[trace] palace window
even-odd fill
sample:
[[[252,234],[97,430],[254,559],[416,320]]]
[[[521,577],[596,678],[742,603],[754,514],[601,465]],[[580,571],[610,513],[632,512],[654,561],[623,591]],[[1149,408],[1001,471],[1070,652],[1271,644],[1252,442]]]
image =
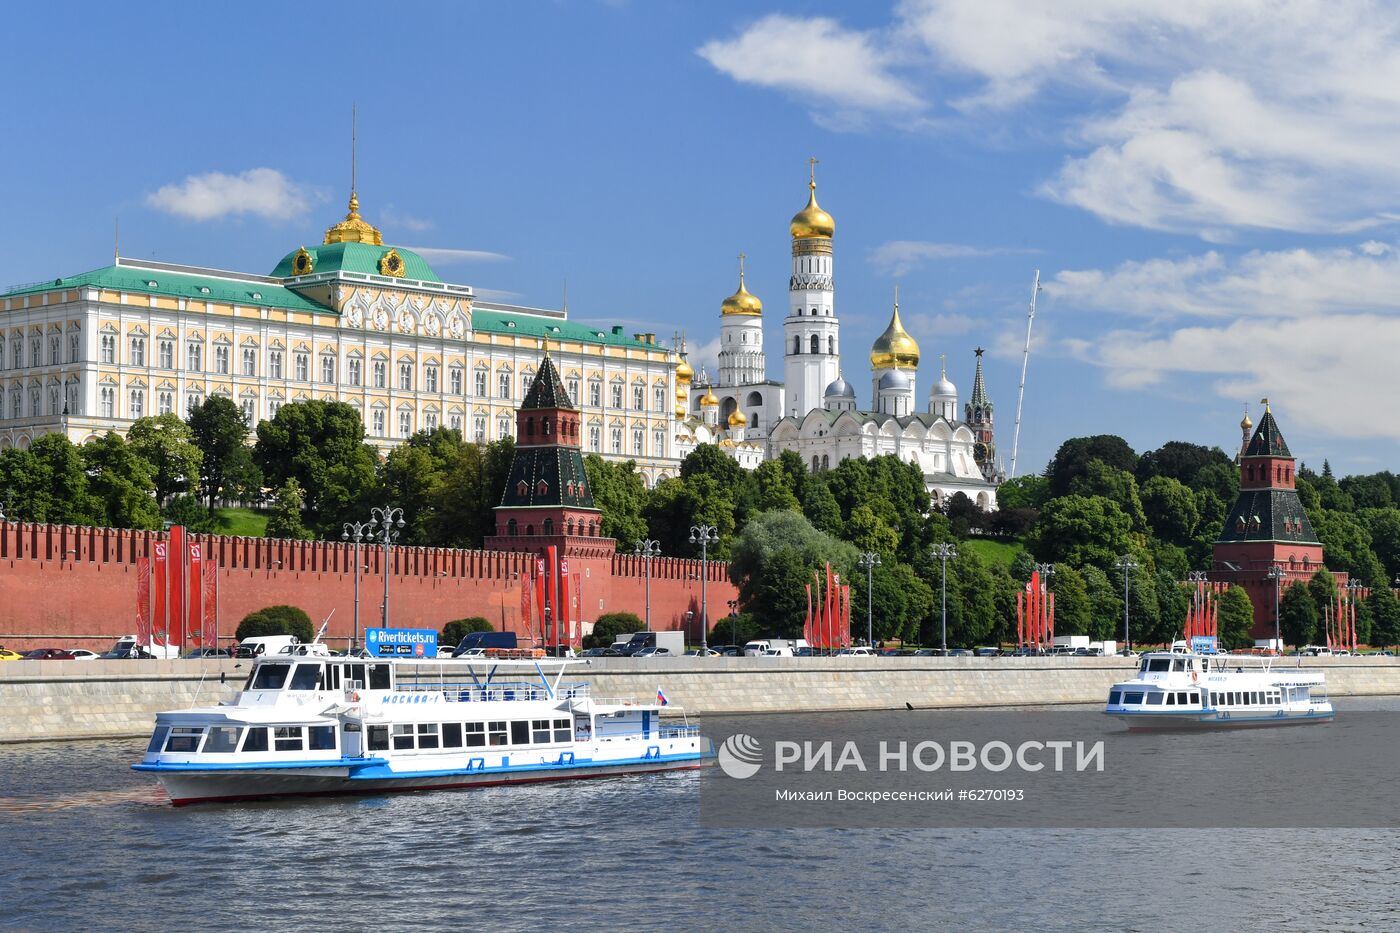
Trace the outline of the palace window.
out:
[[[498,374],[498,397],[504,399],[509,399],[511,396],[511,373],[503,371]]]
[[[40,337],[34,336],[30,343],[30,367],[38,367],[42,366],[42,342]],[[142,340],[143,354],[141,363],[138,365],[144,365],[144,340]]]
[[[61,414],[61,399],[60,391],[57,385],[50,387],[48,394],[49,414],[54,415]]]
[[[158,367],[164,369],[174,369],[173,346],[173,341],[167,340],[160,340],[158,343]]]
[[[453,414],[449,416],[449,427],[460,436],[462,435],[463,423],[463,417],[459,414]]]
[[[383,360],[374,360],[372,364],[374,384],[374,388],[386,388],[386,362]]]
[[[665,455],[665,436],[664,431],[659,429],[654,432],[653,441],[653,455],[659,457]]]
[[[398,423],[399,437],[406,438],[410,436],[412,432],[412,419],[411,412],[406,410],[401,410],[398,414]]]
[[[281,380],[283,377],[283,352],[279,350],[272,350],[269,354],[269,378]]]
[[[385,433],[385,411],[381,408],[375,408],[372,413],[372,431],[375,436],[383,436]]]
[[[347,380],[350,386],[360,386],[362,377],[362,360],[355,357],[350,357],[347,362]]]
[[[424,415],[424,430],[431,432],[437,429],[438,425],[438,413],[431,411],[427,411]]]
[[[459,395],[463,394],[463,372],[461,368],[457,366],[453,366],[450,371],[449,384],[449,392],[454,395]]]
[[[567,390],[572,401],[578,403],[580,399],[580,383],[578,378],[573,377],[567,380]]]
[[[115,390],[109,387],[105,387],[100,390],[99,396],[100,400],[100,412],[101,416],[110,419],[115,417]],[[16,391],[16,408],[18,408],[18,394]],[[18,417],[18,410],[16,414]]]
[[[198,392],[193,392],[187,395],[186,410],[187,413],[202,406],[202,397]]]
[[[59,365],[61,361],[61,339],[57,336],[53,336],[49,338],[49,365]]]
[[[75,333],[69,335],[69,341],[68,362],[78,362],[80,354],[80,336]]]
[[[115,350],[116,336],[112,334],[102,334],[100,338],[100,358],[102,363],[115,363]],[[14,350],[15,368],[20,368],[21,364],[20,357],[20,342],[16,340],[12,342]]]
[[[243,376],[250,377],[256,375],[256,349],[251,347],[246,347],[242,349],[241,360],[241,372]]]
[[[590,381],[589,390],[589,400],[588,404],[593,407],[597,407],[601,405],[601,383],[597,381]]]
[[[192,372],[202,372],[202,345],[198,342],[187,343],[186,370]]]
[[[268,411],[269,417],[275,419],[283,403],[280,399],[270,399],[268,405]]]
[[[613,383],[611,386],[611,408],[620,409],[623,407],[623,385],[620,383]]]
[[[413,379],[413,368],[412,363],[407,361],[398,363],[398,388],[401,390],[411,390]]]
[[[243,399],[241,405],[242,416],[245,424],[251,427],[254,423],[256,414],[255,409],[256,402],[254,398],[249,397]]]
[[[645,388],[643,384],[633,385],[633,409],[637,411],[644,411],[644,402]]]
[[[158,393],[158,414],[164,415],[173,413],[173,401],[174,393],[169,391],[162,391]]]
[[[78,385],[76,381],[70,381],[66,386],[66,400],[69,413],[73,415],[82,415]]]
[[[639,457],[644,455],[644,431],[640,428],[635,428],[632,433],[633,455]]]
[[[438,393],[438,384],[439,370],[437,365],[430,364],[425,367],[425,381],[424,388],[427,393]]]
[[[596,426],[590,426],[588,430],[589,448],[592,451],[597,452],[601,450],[601,429]]]
[[[663,385],[656,385],[653,390],[653,410],[657,412],[664,412],[666,404],[666,387]]]
[[[483,415],[478,415],[473,417],[473,434],[472,438],[475,443],[482,444],[486,443],[486,434],[487,418]]]
[[[498,419],[498,438],[503,439],[510,436],[511,422],[509,418],[503,416]]]
[[[134,337],[130,339],[130,363],[134,366],[145,366],[145,338],[141,337]],[[36,340],[33,355],[33,364],[38,365],[38,349]]]
[[[130,393],[130,401],[129,414],[132,419],[139,419],[144,417],[144,402],[145,400],[144,391],[140,389],[133,389]]]
[[[613,454],[618,455],[622,454],[622,428],[615,427],[611,429],[610,443],[611,441],[611,450]]]
[[[298,381],[309,381],[309,355],[303,352],[294,353],[294,379]]]
[[[336,357],[332,354],[328,353],[322,355],[320,362],[321,376],[321,382],[327,384],[334,384],[336,381]]]
[[[478,397],[484,397],[488,394],[487,386],[488,374],[486,370],[476,370],[474,374],[474,395]]]

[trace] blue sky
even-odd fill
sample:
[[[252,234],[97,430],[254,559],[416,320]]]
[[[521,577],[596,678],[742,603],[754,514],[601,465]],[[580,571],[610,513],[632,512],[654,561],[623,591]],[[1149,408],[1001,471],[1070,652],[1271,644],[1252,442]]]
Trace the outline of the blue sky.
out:
[[[974,346],[984,345],[1002,456],[1009,461],[1027,303],[1034,269],[1043,277],[1017,469],[1039,470],[1066,436],[1118,432],[1141,451],[1173,438],[1233,446],[1242,405],[1268,395],[1296,454],[1346,473],[1397,467],[1400,304],[1400,18],[1392,6],[1363,2],[906,0],[901,2],[339,4],[332,10],[244,3],[235,15],[201,5],[34,7],[10,19],[4,64],[9,138],[0,163],[0,283],[13,284],[84,271],[108,262],[119,216],[123,254],[263,273],[342,216],[347,192],[350,103],[359,104],[359,190],[364,214],[395,244],[425,248],[442,277],[518,303],[558,306],[566,284],[574,317],[665,334],[685,330],[693,351],[714,345],[720,301],[735,288],[735,254],[748,254],[749,287],[765,302],[770,375],[779,379],[789,257],[788,218],[805,203],[806,158],[817,156],[820,203],[836,217],[836,297],[847,375],[868,386],[868,345],[885,326],[896,282],[906,323],[922,347],[921,402],[947,353],[951,379],[970,391]]]

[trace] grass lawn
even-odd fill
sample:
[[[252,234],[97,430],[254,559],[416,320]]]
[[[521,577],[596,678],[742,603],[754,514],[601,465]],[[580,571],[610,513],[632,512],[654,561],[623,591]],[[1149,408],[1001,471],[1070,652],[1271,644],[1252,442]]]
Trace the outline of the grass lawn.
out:
[[[1017,555],[1025,550],[1024,546],[1019,542],[1008,542],[988,539],[970,538],[959,542],[957,546],[976,553],[988,564],[1009,567]]]
[[[266,513],[246,508],[221,508],[215,510],[218,521],[218,534],[256,537],[262,537],[265,533],[268,517]]]

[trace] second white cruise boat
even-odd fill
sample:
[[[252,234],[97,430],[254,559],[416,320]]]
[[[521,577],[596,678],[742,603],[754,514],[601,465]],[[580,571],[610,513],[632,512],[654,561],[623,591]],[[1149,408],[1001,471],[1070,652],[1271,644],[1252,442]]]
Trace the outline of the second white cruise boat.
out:
[[[1330,721],[1336,713],[1326,694],[1325,675],[1321,670],[1281,665],[1268,658],[1173,651],[1143,654],[1136,678],[1112,685],[1104,713],[1127,722],[1131,731],[1304,724]]]

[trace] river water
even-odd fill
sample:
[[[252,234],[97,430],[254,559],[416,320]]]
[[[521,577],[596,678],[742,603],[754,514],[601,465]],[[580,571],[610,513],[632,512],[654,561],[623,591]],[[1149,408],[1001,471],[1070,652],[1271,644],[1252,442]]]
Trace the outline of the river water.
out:
[[[721,829],[701,823],[698,788],[706,775],[690,772],[506,788],[172,808],[153,779],[128,769],[145,747],[142,739],[3,746],[0,757],[0,928],[27,930],[403,930],[781,930],[786,929],[1293,930],[1400,929],[1400,832],[1383,829],[1311,830],[859,829]],[[1396,750],[1378,749],[1376,780],[1393,781]],[[743,727],[744,718],[712,717],[706,731],[721,736]]]

